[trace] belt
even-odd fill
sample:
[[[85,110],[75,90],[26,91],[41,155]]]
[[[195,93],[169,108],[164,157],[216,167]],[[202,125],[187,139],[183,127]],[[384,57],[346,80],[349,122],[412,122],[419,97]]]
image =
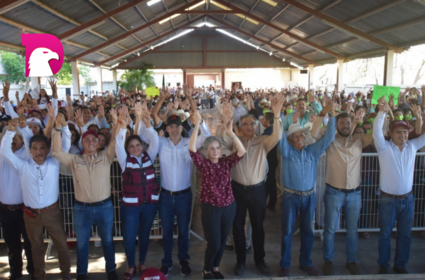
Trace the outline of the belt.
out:
[[[264,183],[264,181],[261,182],[257,184],[253,185],[243,185],[233,180],[232,181],[231,183],[239,187],[243,187],[245,191],[246,190],[249,190],[254,189],[263,185]]]
[[[350,193],[358,191],[360,191],[360,186],[354,189],[342,189],[333,187],[328,184],[325,184],[332,189],[340,191],[346,193]]]
[[[34,212],[42,214],[54,209],[58,208],[59,203],[57,202],[55,202],[55,203],[47,207],[39,209],[32,208],[30,209],[34,211]]]
[[[0,207],[4,208],[10,211],[21,210],[23,208],[24,204],[10,205],[4,204],[0,202]]]
[[[189,188],[179,191],[174,191],[176,192],[169,191],[163,188],[162,187],[161,192],[167,193],[167,194],[175,196],[173,195],[180,195],[191,191],[191,187],[187,187]]]
[[[291,194],[295,194],[301,196],[308,196],[315,192],[314,188],[310,189],[312,190],[306,191],[298,191],[286,188],[286,187],[283,188],[284,192],[286,192]]]
[[[409,192],[405,194],[401,195],[395,195],[389,194],[380,190],[380,195],[382,195],[388,197],[399,199],[403,199],[408,197],[411,193],[412,195],[412,190]]]
[[[108,198],[101,201],[91,203],[81,202],[77,200],[75,200],[75,203],[79,205],[86,206],[100,206],[111,200],[111,196],[109,197]]]

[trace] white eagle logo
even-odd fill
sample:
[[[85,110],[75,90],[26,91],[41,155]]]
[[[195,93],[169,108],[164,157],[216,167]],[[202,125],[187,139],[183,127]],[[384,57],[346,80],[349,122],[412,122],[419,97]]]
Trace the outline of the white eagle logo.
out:
[[[42,47],[44,48],[38,48],[36,49],[31,53],[28,65],[29,71],[30,69],[29,76],[32,77],[44,77],[51,76],[54,74],[53,73],[49,64],[49,60],[54,59],[59,60],[59,55],[55,52],[51,51],[50,49],[46,48]]]

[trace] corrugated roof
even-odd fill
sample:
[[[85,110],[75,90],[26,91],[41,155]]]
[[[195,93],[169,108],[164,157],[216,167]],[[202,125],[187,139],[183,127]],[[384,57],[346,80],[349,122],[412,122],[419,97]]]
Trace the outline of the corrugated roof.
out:
[[[364,1],[350,0],[298,0],[297,2],[319,11],[341,22],[345,22],[360,31],[373,34],[377,38],[396,47],[407,47],[411,44],[425,43],[425,2],[421,0],[407,0],[403,1],[385,0]],[[129,3],[129,0],[77,0],[69,1],[47,0],[34,0],[10,10],[0,16],[0,42],[21,46],[20,34],[26,26],[31,30],[59,35],[74,28],[79,24],[83,24]],[[316,17],[311,17],[309,13],[287,3],[283,0],[273,0],[278,4],[274,6],[260,0],[224,0],[231,4],[283,29],[291,28],[291,33],[347,57],[369,55],[373,51],[386,50],[383,46],[373,42],[360,39],[349,33]],[[201,0],[165,0],[148,7],[146,0],[113,16],[117,22],[107,18],[103,24],[95,26],[67,40],[81,46],[64,44],[65,55],[72,57],[128,32],[145,24],[167,13],[167,8],[170,13],[184,5],[195,4]],[[216,14],[211,16],[252,35],[282,48],[292,46],[288,50],[296,54],[306,55],[305,59],[319,62],[334,57],[305,43],[292,45],[298,41],[289,35],[284,35],[272,42],[282,32],[260,22],[256,24],[238,16],[230,14],[223,15]],[[134,34],[141,40],[145,42],[185,24],[197,16],[201,19],[204,16],[183,14],[162,24],[156,23]],[[124,39],[109,45],[99,51],[110,56],[118,55],[127,49],[142,45],[140,41],[129,35]],[[107,59],[104,55],[93,52],[81,58],[95,63]],[[269,51],[277,51],[254,38],[248,41]],[[250,39],[245,35],[231,29],[231,33],[244,39]],[[308,62],[293,57],[291,61],[304,65]],[[290,54],[278,51],[277,56],[290,58]],[[221,10],[221,8],[210,3],[209,10]],[[182,31],[177,29],[173,34],[168,35],[163,41]],[[105,64],[110,66],[116,63],[119,59],[115,59]],[[204,10],[206,5],[201,5],[195,9]],[[132,54],[126,54],[122,59],[131,58]],[[414,26],[405,24],[417,21]],[[394,28],[401,25],[407,25],[400,29]],[[160,43],[159,39],[150,45]]]

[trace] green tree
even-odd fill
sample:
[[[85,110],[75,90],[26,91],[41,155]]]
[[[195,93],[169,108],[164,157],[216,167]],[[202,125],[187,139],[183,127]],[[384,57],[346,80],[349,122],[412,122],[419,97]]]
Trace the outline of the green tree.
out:
[[[7,80],[11,83],[15,83],[18,84],[26,82],[25,71],[25,58],[17,54],[9,52],[0,51],[1,61],[2,65],[5,70],[7,75],[0,76],[0,80],[3,82]]]
[[[59,72],[53,76],[57,77],[58,85],[72,85],[72,67],[70,63],[63,63],[63,64]]]
[[[143,68],[139,69],[135,69],[127,70],[124,73],[121,77],[121,81],[119,83],[119,88],[125,89],[129,92],[133,90],[137,87],[142,90],[146,88],[155,86],[155,82],[153,76],[153,72],[148,69],[153,68],[153,66],[149,64],[144,64]]]
[[[86,85],[87,92],[85,93],[89,94],[90,89],[89,88],[90,83],[92,82],[90,74],[90,70],[89,66],[85,65],[80,65],[79,68],[79,73],[82,77],[84,81],[84,85]]]

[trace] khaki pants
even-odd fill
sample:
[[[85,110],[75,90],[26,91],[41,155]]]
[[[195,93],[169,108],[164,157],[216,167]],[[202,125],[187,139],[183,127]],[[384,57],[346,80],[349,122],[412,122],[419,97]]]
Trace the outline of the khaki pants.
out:
[[[34,275],[36,279],[44,279],[45,275],[45,252],[43,230],[45,227],[49,235],[52,240],[57,251],[58,252],[59,264],[62,276],[70,276],[70,260],[69,253],[66,241],[66,236],[63,225],[63,220],[61,211],[58,207],[42,214],[38,214],[34,219],[24,213],[24,221],[28,237],[31,243],[33,260],[34,260],[34,266],[35,270]]]

